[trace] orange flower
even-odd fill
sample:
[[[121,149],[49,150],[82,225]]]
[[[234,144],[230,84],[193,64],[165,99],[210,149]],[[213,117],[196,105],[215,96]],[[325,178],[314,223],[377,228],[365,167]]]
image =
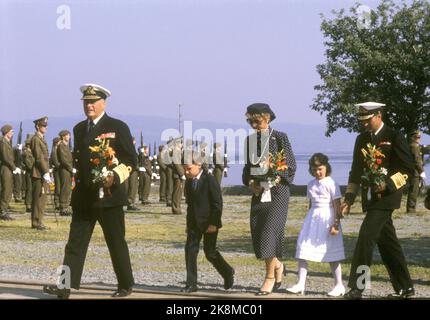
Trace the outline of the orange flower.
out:
[[[376,149],[374,155],[376,157],[385,157],[385,155],[381,153],[378,149]]]
[[[376,164],[372,167],[376,170],[377,170],[379,166]]]
[[[108,166],[112,166],[113,161],[112,160],[108,160],[107,163]]]
[[[110,147],[108,147],[105,152],[105,157],[113,157],[115,155],[115,151]]]
[[[94,158],[96,159],[92,159],[92,163],[95,165],[99,165],[100,163],[100,159],[98,158]]]

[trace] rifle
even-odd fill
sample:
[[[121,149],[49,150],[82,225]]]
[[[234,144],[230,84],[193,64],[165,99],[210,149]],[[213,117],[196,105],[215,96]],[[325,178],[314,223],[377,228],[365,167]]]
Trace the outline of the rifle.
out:
[[[20,127],[18,135],[17,146],[14,151],[15,161],[15,165],[20,168],[22,168],[22,130],[22,120],[20,123]]]
[[[227,170],[225,170],[229,168],[228,163],[228,157],[227,140],[228,139],[224,138],[224,177],[228,177]]]
[[[140,134],[140,147],[143,148],[143,134],[141,129]]]

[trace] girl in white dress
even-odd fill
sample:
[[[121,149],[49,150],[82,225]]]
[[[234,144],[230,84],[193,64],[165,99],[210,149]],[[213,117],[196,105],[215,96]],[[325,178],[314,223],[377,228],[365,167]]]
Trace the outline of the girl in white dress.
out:
[[[345,292],[345,288],[342,283],[342,277],[340,261],[345,259],[342,232],[339,220],[341,218],[340,209],[340,202],[341,194],[339,186],[330,176],[331,171],[331,167],[328,161],[328,157],[320,153],[315,153],[309,161],[309,171],[315,178],[307,185],[307,196],[310,201],[310,209],[305,218],[297,243],[296,257],[298,260],[298,283],[292,287],[287,288],[287,292],[304,294],[307,271],[307,261],[322,262],[326,262],[330,263],[335,282],[335,287],[327,294],[330,296],[342,296]]]

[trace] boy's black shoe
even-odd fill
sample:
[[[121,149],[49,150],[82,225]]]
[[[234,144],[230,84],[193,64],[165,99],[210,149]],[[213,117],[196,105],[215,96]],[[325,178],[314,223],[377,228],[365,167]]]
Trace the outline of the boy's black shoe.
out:
[[[352,289],[344,295],[344,298],[353,300],[357,300],[362,299],[362,291],[358,289],[354,288],[355,289]]]
[[[413,287],[406,289],[401,289],[400,291],[393,294],[391,294],[388,296],[389,298],[398,299],[406,299],[410,298],[415,295],[415,291]]]
[[[55,285],[46,285],[44,286],[43,287],[43,292],[51,295],[55,295],[60,299],[69,299],[71,290],[69,289],[60,289]]]

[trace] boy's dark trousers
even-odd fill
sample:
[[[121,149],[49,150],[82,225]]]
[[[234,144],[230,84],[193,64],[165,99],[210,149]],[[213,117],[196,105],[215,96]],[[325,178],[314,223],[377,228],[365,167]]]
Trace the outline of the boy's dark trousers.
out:
[[[224,259],[216,247],[218,231],[211,233],[203,233],[196,227],[188,228],[187,235],[187,239],[185,249],[185,255],[187,274],[186,286],[197,286],[197,258],[202,237],[203,237],[203,244],[205,256],[223,278],[232,276],[233,269]]]

